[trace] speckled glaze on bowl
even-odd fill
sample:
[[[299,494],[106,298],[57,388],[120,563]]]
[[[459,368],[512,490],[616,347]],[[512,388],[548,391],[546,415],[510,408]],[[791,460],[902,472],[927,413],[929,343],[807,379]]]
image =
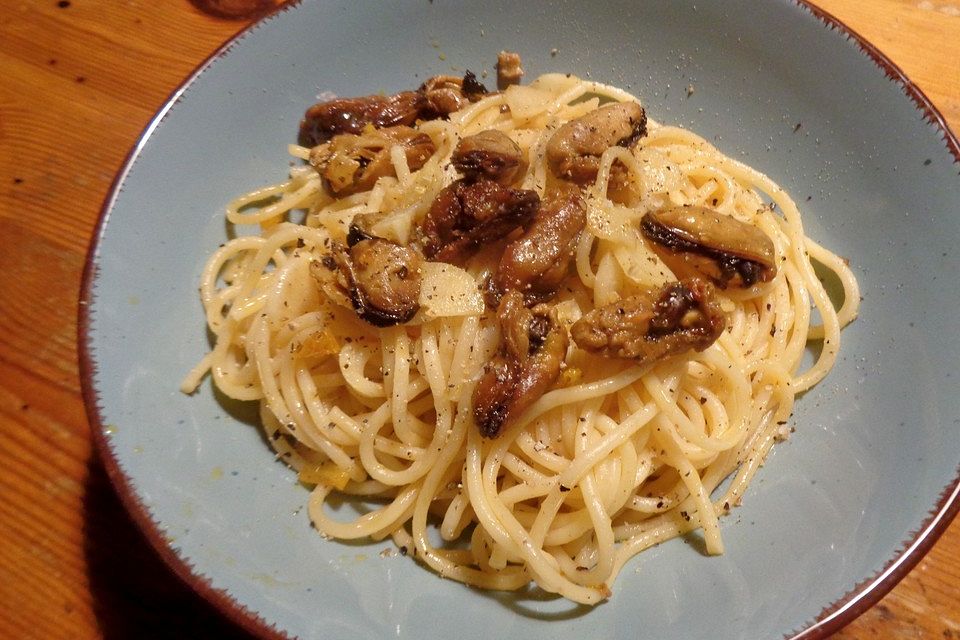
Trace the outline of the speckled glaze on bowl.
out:
[[[681,638],[822,638],[873,604],[916,563],[957,511],[960,397],[955,371],[960,345],[952,319],[960,303],[960,177],[960,146],[925,97],[882,55],[829,16],[799,0],[742,1],[552,2],[362,2],[334,0],[301,3],[278,11],[230,42],[187,80],[150,124],[115,182],[89,255],[81,302],[80,345],[85,398],[105,465],[127,507],[174,571],[241,625],[265,637],[340,638]],[[691,128],[778,181],[801,205],[809,235],[850,259],[863,287],[862,317],[844,333],[840,362],[826,381],[798,401],[795,437],[776,448],[739,509],[722,522],[727,554],[709,558],[679,539],[643,553],[626,566],[609,601],[591,610],[533,592],[515,595],[480,592],[437,577],[404,557],[379,557],[388,544],[342,544],[317,537],[302,507],[308,494],[269,452],[254,424],[255,409],[223,401],[207,382],[193,398],[176,391],[180,378],[209,347],[196,292],[202,262],[225,238],[222,206],[237,193],[284,178],[299,117],[320,92],[354,95],[411,88],[433,73],[487,69],[503,47],[521,52],[529,75],[565,70],[627,88],[640,96],[653,118]]]

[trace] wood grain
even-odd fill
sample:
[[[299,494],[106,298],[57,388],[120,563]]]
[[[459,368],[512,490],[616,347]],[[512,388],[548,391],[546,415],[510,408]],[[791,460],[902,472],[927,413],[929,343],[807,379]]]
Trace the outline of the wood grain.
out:
[[[123,511],[92,451],[90,433],[79,392],[76,345],[77,300],[83,262],[102,201],[129,148],[164,99],[195,66],[246,23],[214,17],[200,10],[214,0],[148,2],[135,0],[10,0],[0,3],[0,293],[0,638],[90,638],[243,637],[243,633],[221,617],[168,572]],[[878,46],[924,90],[956,130],[960,130],[960,1],[866,0],[822,0],[819,4]],[[850,640],[873,638],[960,638],[960,521],[954,523],[924,560],[884,600],[836,636]],[[218,0],[222,9],[243,14],[243,2],[263,8],[262,0]]]

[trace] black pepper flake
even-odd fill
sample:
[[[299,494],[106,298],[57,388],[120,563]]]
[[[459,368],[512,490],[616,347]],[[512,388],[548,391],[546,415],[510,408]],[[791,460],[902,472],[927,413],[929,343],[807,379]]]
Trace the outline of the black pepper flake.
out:
[[[793,131],[793,133],[797,133],[800,129],[803,123],[799,122],[794,126]]]
[[[304,248],[305,246],[305,242],[302,237],[297,239],[296,247],[299,248]]]
[[[706,404],[707,400],[707,398],[705,397],[701,397],[699,400],[701,405],[702,405]]]
[[[408,554],[408,550],[406,546],[401,546],[399,549],[400,554],[403,556],[407,556]]]
[[[932,159],[928,158],[923,163],[924,166],[928,166],[932,164]]]
[[[681,511],[680,514],[685,520],[689,522],[691,518],[687,511]]]
[[[770,330],[770,335],[771,337],[775,336],[776,331],[776,327],[774,326],[772,326]]]
[[[62,9],[70,8],[71,4],[70,0],[60,0],[57,2],[57,6]]]
[[[86,80],[85,76],[76,76],[74,81],[81,84],[85,82]]]
[[[13,183],[16,184],[20,184],[24,182],[24,181],[22,178],[16,177],[13,179]]]
[[[661,500],[657,502],[656,507],[656,508],[660,509],[663,508],[664,504],[665,503]]]
[[[571,489],[568,487],[562,484],[559,486],[559,490],[562,492],[569,492]]]
[[[781,420],[783,421],[777,421],[777,425],[782,426],[787,424],[787,421],[785,420]]]

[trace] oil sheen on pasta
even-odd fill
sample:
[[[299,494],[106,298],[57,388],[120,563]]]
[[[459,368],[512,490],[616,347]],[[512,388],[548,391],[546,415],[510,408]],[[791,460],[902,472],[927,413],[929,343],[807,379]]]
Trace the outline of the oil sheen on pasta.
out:
[[[311,489],[308,516],[322,535],[343,540],[392,538],[401,550],[443,576],[486,589],[515,590],[532,583],[576,602],[594,604],[610,596],[615,577],[630,557],[660,542],[699,529],[709,554],[723,553],[718,519],[736,505],[774,442],[786,433],[795,397],[825,378],[838,355],[841,328],[855,318],[859,297],[856,280],[845,261],[806,237],[794,200],[762,173],[726,156],[690,131],[649,121],[646,135],[634,147],[612,146],[601,155],[597,177],[583,188],[588,220],[577,244],[569,274],[551,301],[565,330],[584,314],[639,291],[655,289],[677,279],[640,232],[643,216],[682,205],[703,206],[761,230],[772,242],[777,271],[772,281],[716,291],[727,325],[710,347],[647,364],[586,353],[571,341],[557,382],[491,439],[480,435],[470,410],[473,390],[501,341],[495,311],[486,306],[481,289],[503,251],[503,242],[480,248],[463,266],[424,261],[419,311],[406,323],[380,328],[360,319],[348,303],[325,294],[312,273],[335,241],[343,242],[354,216],[366,215],[375,234],[401,244],[410,243],[436,195],[459,176],[450,166],[450,156],[460,139],[492,128],[504,132],[521,148],[528,165],[516,185],[543,194],[551,180],[546,145],[558,127],[609,102],[640,102],[620,89],[556,73],[471,101],[447,117],[415,123],[416,132],[428,136],[435,149],[418,170],[411,170],[403,153],[391,153],[392,171],[365,189],[335,198],[310,166],[295,166],[288,181],[243,195],[227,207],[231,224],[259,225],[260,234],[236,237],[214,252],[202,273],[201,297],[215,345],[183,382],[183,391],[193,392],[207,372],[227,397],[258,402],[267,440]],[[331,494],[354,496],[374,508],[353,521],[340,521],[324,507]],[[813,260],[835,274],[843,288],[843,306],[836,310],[813,269]],[[628,205],[607,199],[612,167],[625,171]],[[823,341],[811,367],[799,369],[810,340]],[[292,144],[291,155],[306,160],[311,150]]]

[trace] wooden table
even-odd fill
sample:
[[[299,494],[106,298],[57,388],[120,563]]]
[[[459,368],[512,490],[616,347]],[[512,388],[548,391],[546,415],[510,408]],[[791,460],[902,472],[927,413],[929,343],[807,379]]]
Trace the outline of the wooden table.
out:
[[[0,310],[0,638],[174,637],[189,636],[235,637],[244,635],[178,581],[153,552],[122,509],[93,450],[80,392],[76,343],[77,300],[83,262],[100,207],[116,171],[148,120],[182,79],[223,41],[247,24],[250,18],[226,19],[205,12],[205,5],[218,4],[224,10],[270,4],[274,0],[1,0],[0,11]],[[905,70],[941,110],[956,132],[960,130],[960,0],[820,0],[819,4],[869,39]],[[840,638],[960,638],[960,518],[919,565],[884,600],[839,634]]]

